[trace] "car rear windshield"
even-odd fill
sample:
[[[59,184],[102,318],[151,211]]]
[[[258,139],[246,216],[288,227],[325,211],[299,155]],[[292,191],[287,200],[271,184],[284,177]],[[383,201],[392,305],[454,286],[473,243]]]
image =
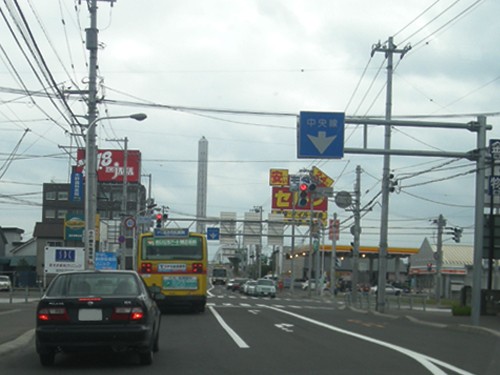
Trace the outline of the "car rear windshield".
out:
[[[139,286],[137,280],[133,274],[107,273],[79,273],[75,274],[59,275],[50,286],[46,294],[50,297],[65,297],[88,296],[120,296],[124,295],[129,296],[137,295],[139,292]]]
[[[264,285],[273,286],[274,284],[275,283],[271,280],[267,280],[268,279],[264,280],[259,280],[257,281],[258,285]]]

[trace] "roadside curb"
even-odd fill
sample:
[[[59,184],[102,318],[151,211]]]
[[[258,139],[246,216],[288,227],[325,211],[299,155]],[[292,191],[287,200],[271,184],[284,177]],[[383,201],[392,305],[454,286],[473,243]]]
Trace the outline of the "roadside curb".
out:
[[[500,338],[500,331],[484,327],[479,326],[475,326],[463,324],[456,325],[458,329],[469,332],[476,332],[492,334],[493,335]]]
[[[0,355],[3,355],[16,350],[23,346],[27,345],[32,339],[34,337],[35,333],[35,329],[33,328],[20,336],[16,339],[5,343],[0,345]]]

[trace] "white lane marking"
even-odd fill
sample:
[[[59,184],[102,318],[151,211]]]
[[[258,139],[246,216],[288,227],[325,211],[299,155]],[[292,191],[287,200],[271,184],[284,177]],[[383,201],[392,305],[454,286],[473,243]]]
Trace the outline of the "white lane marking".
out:
[[[249,310],[247,311],[253,314],[256,315],[261,311],[259,310]]]
[[[251,307],[251,305],[247,303],[240,303],[240,306],[243,307]]]
[[[11,309],[13,310],[8,310],[1,312],[0,311],[0,315],[5,315],[13,313],[16,313],[23,310],[19,309]]]
[[[442,361],[405,348],[376,339],[349,331],[313,319],[291,312],[270,306],[262,305],[262,306],[297,318],[333,331],[351,336],[366,341],[394,350],[408,356],[418,362],[434,375],[445,375],[447,374],[435,365],[438,365],[461,375],[474,375],[469,372]]]
[[[223,319],[217,311],[216,311],[214,307],[210,306],[209,305],[209,309],[215,317],[219,323],[226,331],[229,335],[235,342],[240,348],[249,348],[249,347],[246,343]]]

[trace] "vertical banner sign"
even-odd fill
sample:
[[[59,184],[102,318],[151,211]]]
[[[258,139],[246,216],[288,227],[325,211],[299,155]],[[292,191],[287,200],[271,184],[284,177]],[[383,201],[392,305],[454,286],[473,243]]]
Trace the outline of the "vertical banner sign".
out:
[[[82,214],[67,213],[65,217],[64,226],[64,239],[67,241],[78,241],[83,242],[83,234],[85,226],[84,215]]]
[[[70,195],[70,201],[76,202],[80,202],[83,201],[83,186],[84,188],[83,181],[83,174],[81,173],[74,172],[71,174]]]

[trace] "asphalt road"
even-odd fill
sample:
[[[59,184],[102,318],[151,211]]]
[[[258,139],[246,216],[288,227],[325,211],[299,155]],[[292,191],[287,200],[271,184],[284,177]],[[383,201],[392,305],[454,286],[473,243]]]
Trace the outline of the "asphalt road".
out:
[[[439,324],[422,324],[397,315],[382,315],[349,309],[342,304],[320,299],[278,297],[274,299],[247,297],[218,287],[212,290],[207,311],[203,314],[194,314],[181,311],[174,311],[163,315],[160,350],[155,356],[153,366],[141,367],[136,356],[123,353],[111,354],[107,353],[70,355],[57,354],[55,368],[40,367],[32,338],[16,348],[0,355],[0,373],[21,375],[60,372],[67,374],[85,373],[90,374],[116,373],[153,374],[259,374],[431,374],[497,374],[500,367],[500,337],[487,331],[458,329],[454,326]],[[23,303],[8,308],[0,307],[0,321],[7,318],[27,331],[34,327],[34,303]]]

